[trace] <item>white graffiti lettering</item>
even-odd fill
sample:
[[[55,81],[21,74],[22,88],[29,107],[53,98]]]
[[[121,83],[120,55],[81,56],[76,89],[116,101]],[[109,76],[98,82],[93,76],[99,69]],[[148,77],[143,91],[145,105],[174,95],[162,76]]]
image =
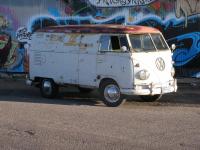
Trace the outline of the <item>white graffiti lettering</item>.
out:
[[[195,15],[195,14],[199,14],[200,12],[200,0],[176,0],[176,8],[175,6],[176,11],[175,13],[177,18],[181,18],[179,17],[184,16],[185,18],[185,25],[187,28],[188,21],[187,23],[188,19],[188,16]]]
[[[125,7],[136,6],[147,5],[155,1],[156,0],[89,0],[89,2],[93,5],[97,7]]]
[[[23,28],[19,28],[16,33],[16,37],[19,42],[26,42],[30,40],[31,40],[31,35],[33,35],[29,32],[28,31],[26,27],[21,27]]]

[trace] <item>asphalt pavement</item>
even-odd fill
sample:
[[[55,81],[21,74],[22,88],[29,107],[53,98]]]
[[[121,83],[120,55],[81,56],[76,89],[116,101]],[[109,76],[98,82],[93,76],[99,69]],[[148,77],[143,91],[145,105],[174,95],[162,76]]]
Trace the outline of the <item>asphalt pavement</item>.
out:
[[[129,98],[125,104],[116,108],[111,108],[107,107],[99,100],[98,95],[95,91],[90,94],[80,94],[77,89],[62,89],[58,98],[51,100],[42,98],[37,88],[26,86],[23,79],[4,78],[0,80],[0,150],[50,150],[83,149],[87,150],[102,149],[109,149],[152,150],[166,150],[170,149],[179,150],[199,150],[200,148],[200,87],[199,80],[193,79],[179,79],[179,89],[177,93],[164,95],[160,101],[156,102],[141,102],[140,98],[136,96]]]

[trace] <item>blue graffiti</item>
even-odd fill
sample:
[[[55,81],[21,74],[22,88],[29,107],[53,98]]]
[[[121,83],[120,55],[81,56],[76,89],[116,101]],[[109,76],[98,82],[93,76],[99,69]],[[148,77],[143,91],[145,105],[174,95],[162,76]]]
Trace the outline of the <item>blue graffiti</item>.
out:
[[[183,66],[187,64],[193,60],[196,56],[200,55],[200,32],[193,32],[195,33],[191,33],[178,36],[169,40],[169,41],[173,43],[173,42],[176,43],[177,48],[174,52],[173,55],[173,59],[175,62],[175,66]]]
[[[198,24],[199,20],[200,22],[200,17],[197,15],[190,16],[188,19],[188,25],[186,29],[185,26],[185,22],[184,18],[177,19],[175,16],[166,17],[169,18],[164,20],[162,18],[155,15],[150,15],[143,17],[140,19],[136,21],[125,23],[127,22],[127,16],[121,15],[117,15],[107,18],[105,18],[97,19],[91,16],[79,17],[81,16],[69,17],[52,17],[48,16],[38,17],[33,19],[29,26],[30,32],[34,32],[35,30],[49,26],[69,25],[92,24],[122,24],[126,23],[127,25],[141,25],[154,27],[160,30],[164,35],[169,45],[174,44],[176,44],[177,48],[174,52],[173,55],[173,59],[175,63],[174,66],[177,67],[183,67],[187,65],[193,66],[197,61],[197,57],[199,57],[200,59],[200,30]],[[198,67],[200,71],[200,60],[199,63],[197,67]]]
[[[117,17],[108,18],[100,20],[96,19],[91,16],[81,17],[76,16],[74,17],[56,17],[44,16],[42,17],[36,17],[33,19],[31,21],[28,26],[28,31],[33,33],[34,32],[39,29],[49,26],[69,25],[73,25],[88,24],[123,24],[125,21],[125,17],[123,16],[115,16]]]
[[[62,16],[61,15],[57,8],[48,8],[48,12],[52,15],[56,17]]]

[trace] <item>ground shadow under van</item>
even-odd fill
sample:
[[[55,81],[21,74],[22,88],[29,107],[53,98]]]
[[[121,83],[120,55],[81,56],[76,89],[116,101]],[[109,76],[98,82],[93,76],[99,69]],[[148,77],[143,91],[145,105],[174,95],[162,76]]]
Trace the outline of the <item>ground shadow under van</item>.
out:
[[[97,90],[87,94],[81,93],[75,88],[65,89],[61,89],[61,90],[57,98],[53,99],[46,99],[41,97],[40,93],[38,88],[32,87],[25,85],[25,80],[23,79],[18,80],[8,79],[0,79],[0,101],[12,101],[17,102],[38,103],[48,104],[65,105],[80,105],[97,106],[101,106],[105,107],[105,106],[99,98],[99,94],[98,94]],[[160,106],[173,105],[200,106],[200,98],[199,100],[200,94],[200,86],[197,82],[193,82],[189,81],[188,83],[179,83],[179,88],[177,93],[165,94],[159,101],[155,102],[145,102],[141,100],[139,96],[132,96],[127,98],[127,102],[123,105],[142,105],[153,106],[162,105]]]

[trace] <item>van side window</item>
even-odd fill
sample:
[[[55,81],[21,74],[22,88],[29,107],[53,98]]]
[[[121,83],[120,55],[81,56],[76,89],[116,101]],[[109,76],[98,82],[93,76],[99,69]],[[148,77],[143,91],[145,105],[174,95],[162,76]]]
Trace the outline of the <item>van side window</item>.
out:
[[[113,51],[118,50],[119,52],[120,48],[120,45],[118,36],[111,36],[112,49]]]
[[[126,36],[111,36],[112,50],[115,51],[122,51],[121,47],[122,48],[124,45],[127,49],[129,47],[128,44],[128,42]]]
[[[127,37],[125,36],[120,36],[120,47],[126,46],[126,48],[129,48],[129,43],[128,45]]]
[[[100,51],[111,51],[110,44],[110,36],[106,35],[102,35],[104,36],[101,36],[100,41]]]
[[[115,36],[103,35],[102,37],[101,35],[100,42],[100,51],[108,51],[119,52],[123,50],[121,48],[124,46],[126,46],[126,48],[130,47],[128,46],[128,42],[126,36],[122,35],[123,36]]]

